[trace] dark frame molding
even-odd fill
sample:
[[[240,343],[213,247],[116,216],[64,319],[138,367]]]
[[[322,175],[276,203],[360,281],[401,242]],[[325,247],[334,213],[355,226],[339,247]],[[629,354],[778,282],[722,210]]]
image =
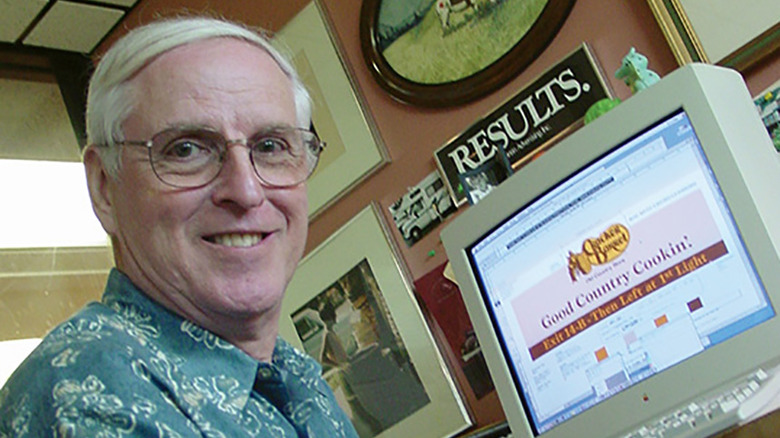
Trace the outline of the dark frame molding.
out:
[[[359,30],[361,47],[364,59],[372,75],[380,86],[393,97],[402,102],[415,105],[431,107],[443,107],[463,104],[485,96],[494,91],[518,75],[542,53],[557,34],[574,6],[575,0],[550,0],[539,17],[526,34],[507,52],[491,65],[472,75],[456,81],[440,84],[425,84],[411,81],[397,74],[384,58],[378,45],[378,17],[382,0],[362,0]]]

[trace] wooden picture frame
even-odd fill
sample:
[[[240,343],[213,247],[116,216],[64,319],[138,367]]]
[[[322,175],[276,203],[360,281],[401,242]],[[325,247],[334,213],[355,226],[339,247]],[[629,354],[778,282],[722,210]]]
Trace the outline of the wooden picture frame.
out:
[[[775,2],[771,0],[756,0],[748,2],[735,2],[727,0],[647,0],[649,5],[665,36],[679,65],[695,62],[713,63],[743,71],[780,49],[780,13]]]
[[[451,436],[464,430],[472,423],[457,388],[442,357],[415,297],[408,276],[400,262],[377,205],[373,202],[302,260],[288,288],[282,305],[280,334],[292,344],[313,356],[323,365],[324,374],[341,405],[353,421],[361,436],[436,437]],[[332,337],[338,338],[338,348],[333,348]]]
[[[351,190],[356,185],[390,161],[379,136],[375,134],[372,120],[363,110],[361,99],[353,87],[348,74],[340,60],[339,53],[329,31],[324,17],[316,1],[312,1],[275,35],[275,41],[282,49],[290,53],[298,73],[310,92],[313,102],[312,124],[315,131],[326,145],[317,168],[307,184],[309,200],[309,216],[311,220]]]
[[[420,2],[424,7],[414,11],[404,11],[401,18],[396,18],[400,14],[385,12],[394,3],[390,0],[363,0],[359,29],[363,56],[372,74],[380,86],[396,99],[409,104],[432,107],[459,105],[485,96],[514,78],[539,56],[557,34],[574,4],[574,0],[472,0],[464,12],[455,10],[447,15],[448,24],[458,14],[463,14],[461,20],[470,20],[469,25],[446,24],[437,11],[446,5],[458,3],[454,0]],[[458,69],[449,76],[437,73],[458,65],[469,65],[464,69]],[[409,65],[409,72],[399,73],[400,65]]]

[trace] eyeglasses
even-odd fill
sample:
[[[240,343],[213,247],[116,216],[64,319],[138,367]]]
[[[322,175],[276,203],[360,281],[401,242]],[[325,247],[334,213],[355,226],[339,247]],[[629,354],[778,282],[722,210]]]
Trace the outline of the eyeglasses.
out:
[[[116,144],[135,146],[143,146],[147,148],[152,169],[159,180],[168,185],[180,188],[196,188],[204,186],[215,180],[221,170],[229,144],[239,144],[247,147],[250,159],[256,174],[262,182],[271,187],[281,188],[294,186],[306,181],[313,172],[325,145],[313,132],[301,128],[281,127],[261,131],[246,139],[228,140],[219,132],[205,128],[184,129],[176,128],[168,129],[155,134],[149,141],[121,141]]]

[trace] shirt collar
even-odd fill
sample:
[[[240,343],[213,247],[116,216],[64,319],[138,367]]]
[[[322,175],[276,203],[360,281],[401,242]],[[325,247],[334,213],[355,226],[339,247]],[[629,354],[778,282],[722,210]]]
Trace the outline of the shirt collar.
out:
[[[153,300],[131,282],[127,276],[114,267],[109,275],[102,302],[135,323],[136,327],[143,326],[143,331],[149,339],[148,346],[155,354],[159,352],[175,357],[187,358],[178,364],[182,372],[193,375],[208,375],[217,370],[222,374],[232,376],[239,382],[240,390],[248,394],[255,380],[260,362],[220,337],[173,312]]]
[[[271,369],[284,381],[289,383],[288,376],[293,377],[306,387],[316,387],[321,375],[321,367],[319,363],[297,350],[284,340],[277,336],[271,363],[261,363],[222,338],[169,310],[149,297],[135,285],[127,276],[114,267],[109,275],[102,301],[106,305],[123,314],[149,336],[148,348],[186,359],[179,364],[181,371],[192,375],[210,375],[217,369],[223,374],[234,377],[239,383],[241,392],[249,394],[262,369]]]

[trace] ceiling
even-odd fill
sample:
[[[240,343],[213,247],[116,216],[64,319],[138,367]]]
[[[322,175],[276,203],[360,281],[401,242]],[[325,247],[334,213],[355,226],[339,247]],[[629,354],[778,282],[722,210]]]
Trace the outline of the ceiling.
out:
[[[0,159],[80,161],[80,147],[86,143],[84,113],[86,85],[92,65],[92,58],[121,33],[114,31],[129,22],[138,24],[156,17],[184,11],[219,11],[219,16],[260,26],[272,31],[277,30],[311,0],[252,0],[253,7],[247,8],[246,2],[206,0],[0,0],[0,103]]]
[[[0,100],[5,104],[0,107],[0,158],[38,160],[75,161],[80,160],[79,145],[84,143],[83,124],[84,89],[90,65],[89,56],[134,6],[138,0],[0,0]]]
[[[95,1],[73,0],[0,0],[0,42],[25,46],[85,53],[91,53],[103,39],[135,4],[138,0],[105,0]]]

